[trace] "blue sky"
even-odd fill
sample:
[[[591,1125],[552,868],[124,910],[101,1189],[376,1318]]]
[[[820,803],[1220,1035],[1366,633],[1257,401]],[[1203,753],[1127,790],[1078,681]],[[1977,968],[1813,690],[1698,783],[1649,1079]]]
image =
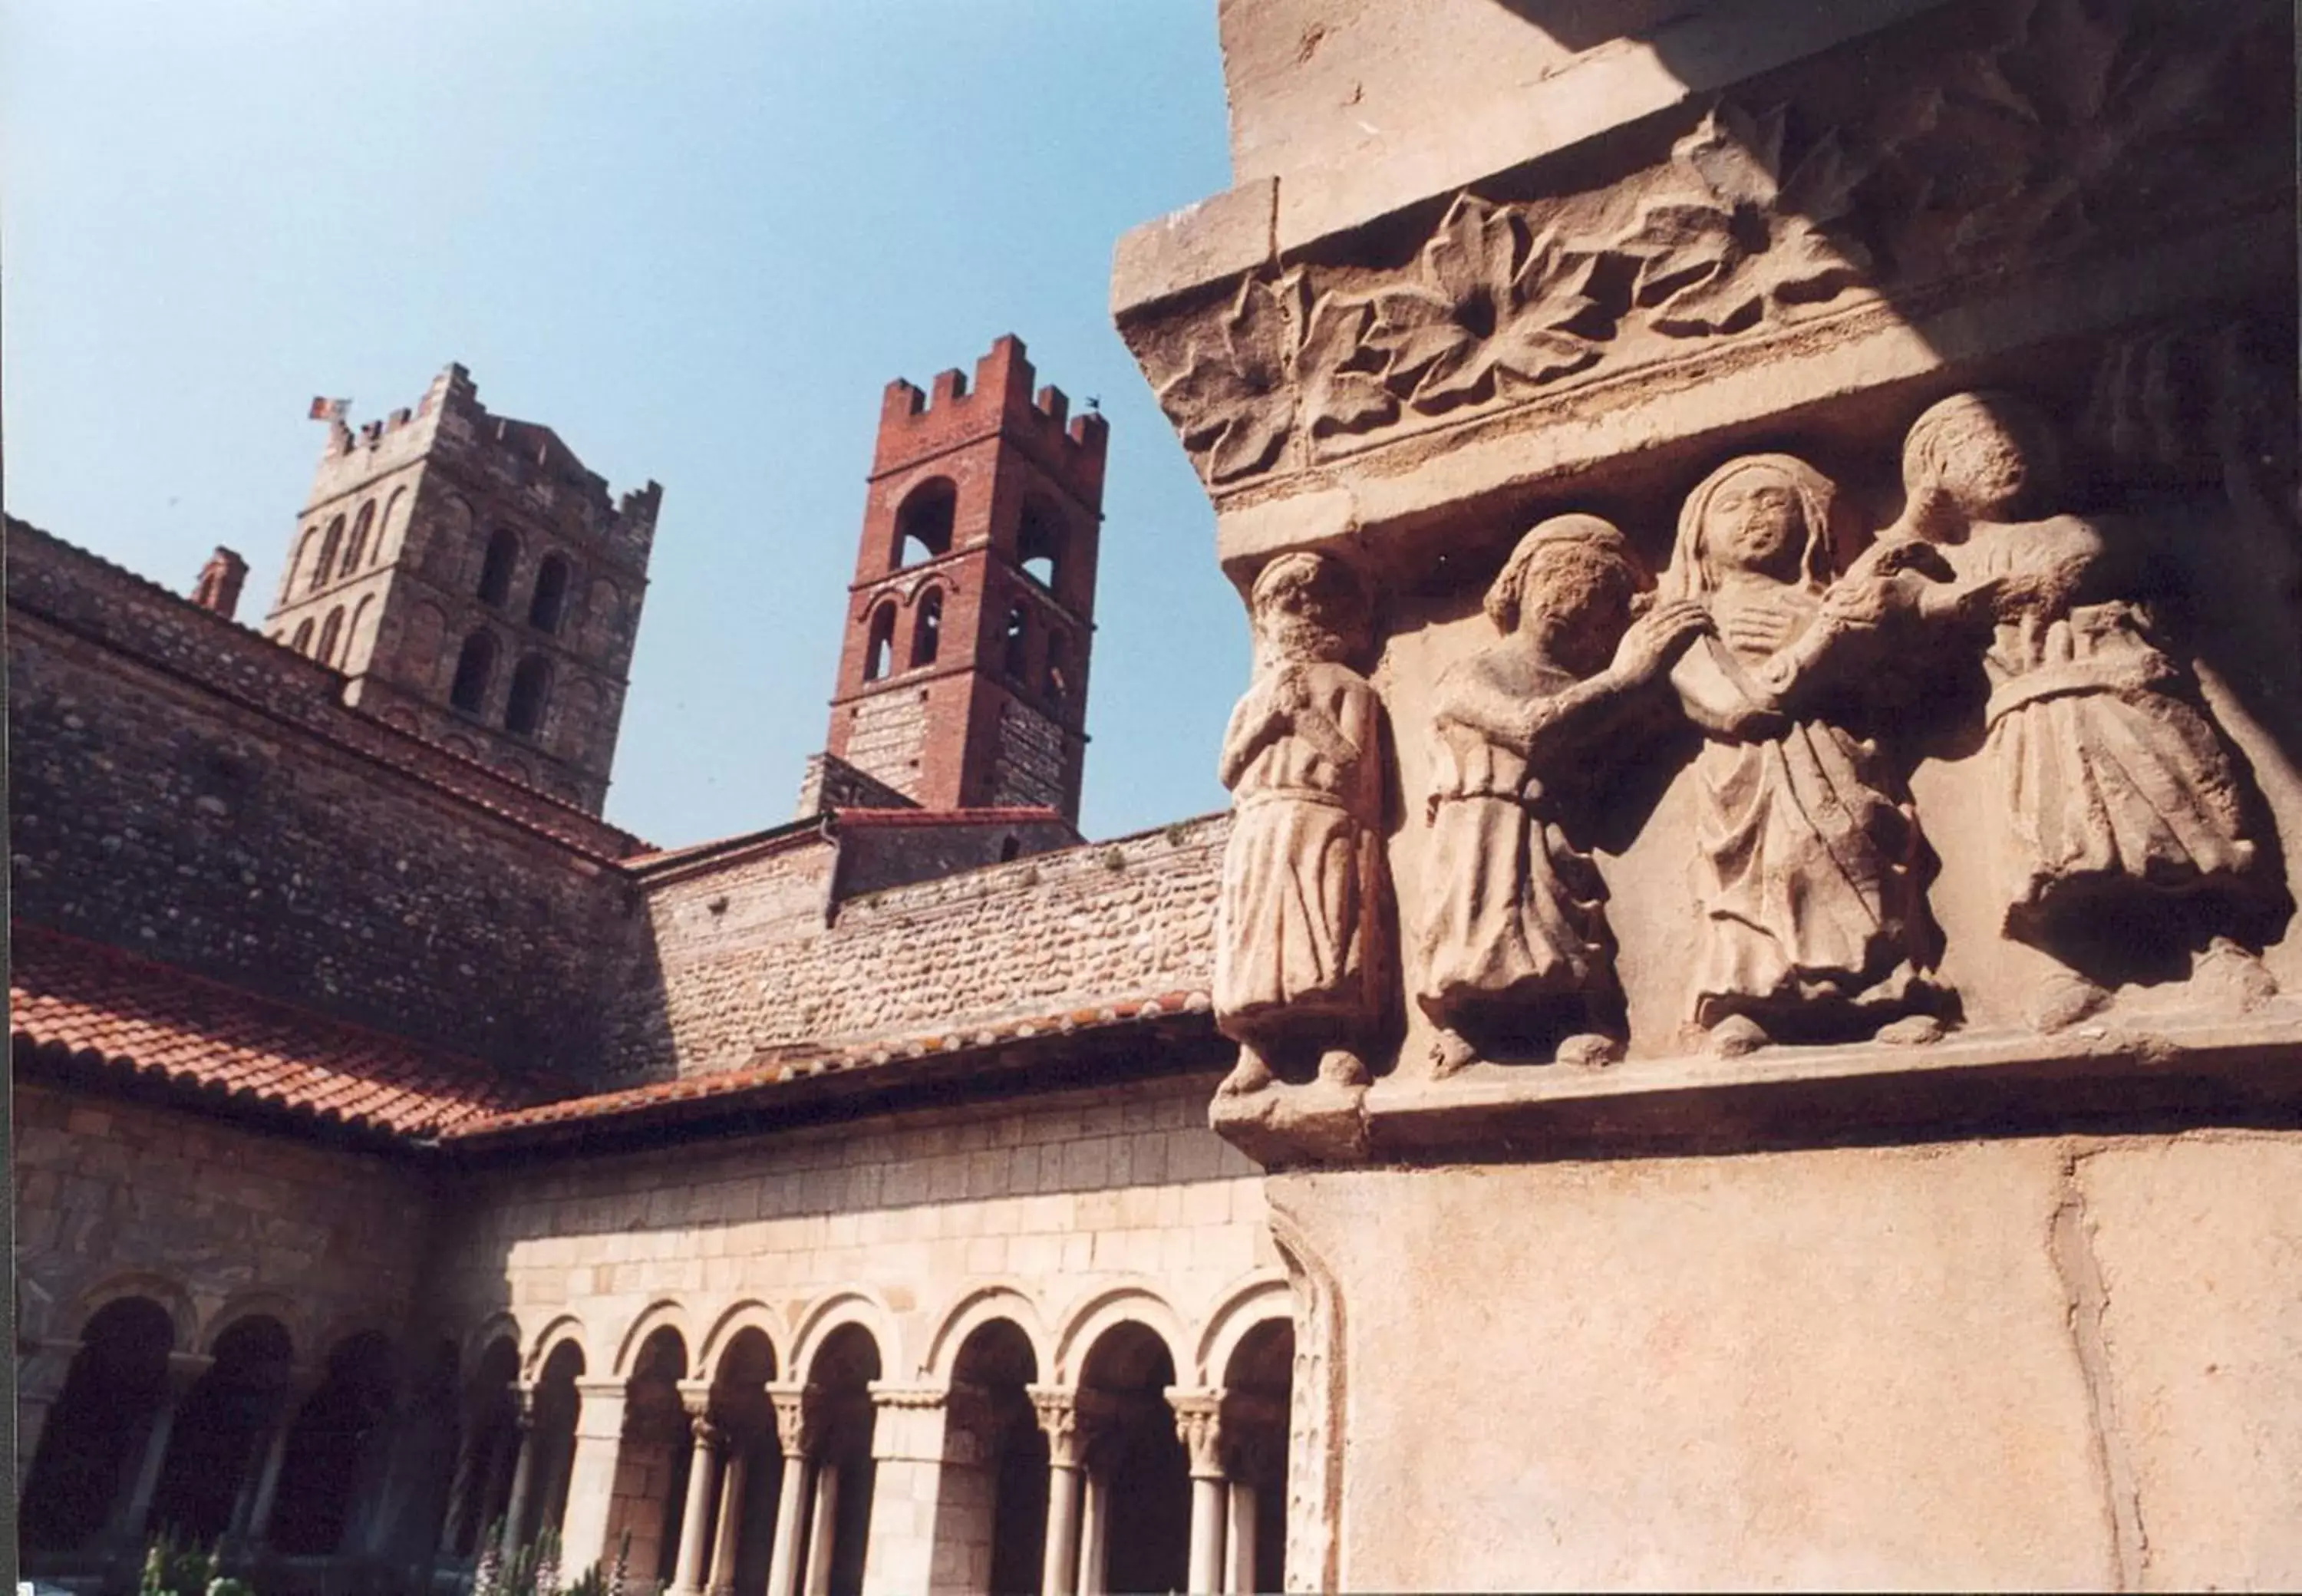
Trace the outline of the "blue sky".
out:
[[[1216,570],[1206,499],[1107,316],[1110,247],[1125,229],[1227,187],[1224,105],[1212,0],[694,0],[607,3],[13,0],[0,7],[0,328],[9,509],[181,592],[218,542],[251,560],[243,620],[261,620],[323,438],[304,412],[313,394],[350,395],[355,423],[412,402],[445,362],[466,364],[491,411],[552,424],[618,491],[654,476],[667,493],[608,818],[663,844],[698,840],[787,819],[804,757],[821,743],[881,387],[972,362],[1002,331],[1022,335],[1042,380],[1100,400],[1112,425],[1083,827],[1106,836],[1222,806],[1214,750],[1248,657],[1239,607]]]

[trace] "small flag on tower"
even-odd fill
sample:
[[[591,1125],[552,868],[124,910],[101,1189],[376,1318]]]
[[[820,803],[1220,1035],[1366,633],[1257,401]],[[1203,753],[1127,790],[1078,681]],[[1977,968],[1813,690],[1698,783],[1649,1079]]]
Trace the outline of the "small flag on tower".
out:
[[[330,399],[315,397],[310,403],[309,419],[334,422],[341,421],[349,412],[349,399]]]

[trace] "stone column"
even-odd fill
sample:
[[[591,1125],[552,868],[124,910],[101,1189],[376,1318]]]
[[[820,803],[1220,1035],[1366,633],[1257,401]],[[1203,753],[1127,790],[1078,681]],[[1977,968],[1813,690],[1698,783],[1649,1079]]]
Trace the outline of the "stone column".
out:
[[[112,1525],[112,1539],[118,1544],[131,1544],[140,1541],[151,1509],[179,1407],[190,1390],[213,1365],[212,1357],[172,1351],[167,1357],[166,1374],[162,1400],[147,1432],[141,1460],[126,1499]]]
[[[742,1439],[730,1436],[725,1449],[718,1513],[708,1580],[709,1596],[733,1596],[743,1529],[743,1508],[747,1471]]]
[[[265,1432],[256,1463],[236,1504],[228,1540],[247,1547],[262,1545],[267,1538],[290,1437],[303,1407],[324,1379],[324,1368],[300,1365],[293,1368]]]
[[[500,1543],[502,1555],[508,1560],[515,1555],[521,1542],[522,1520],[526,1516],[528,1499],[533,1485],[537,1443],[535,1436],[534,1385],[522,1381],[515,1385],[517,1407],[515,1466],[509,1494],[504,1514]]]
[[[942,1388],[903,1386],[874,1381],[868,1389],[874,1407],[871,1454],[876,1465],[863,1577],[866,1596],[927,1592],[932,1582],[937,1511],[943,1478],[949,1394]]]
[[[64,1388],[71,1365],[83,1344],[77,1340],[36,1340],[21,1345],[17,1359],[16,1497],[21,1508],[23,1489],[29,1478],[48,1414]]]
[[[463,1415],[456,1458],[451,1471],[446,1511],[434,1555],[451,1555],[472,1508],[471,1499],[475,1486],[475,1473],[487,1461],[478,1442],[480,1424],[483,1410],[481,1404],[473,1404]]]
[[[836,1462],[828,1457],[819,1463],[815,1472],[803,1596],[829,1596],[832,1571],[841,1469]]]
[[[1220,1596],[1223,1573],[1223,1533],[1227,1482],[1222,1458],[1221,1432],[1222,1391],[1172,1387],[1165,1393],[1173,1413],[1178,1434],[1188,1452],[1192,1486],[1188,1590],[1191,1596]]]
[[[1107,1596],[1106,1542],[1109,1514],[1108,1479],[1090,1465],[1085,1471],[1083,1482],[1080,1559],[1076,1586],[1078,1596]]]
[[[1076,1390],[1067,1387],[1033,1385],[1027,1388],[1049,1448],[1048,1505],[1046,1522],[1041,1591],[1044,1596],[1076,1596],[1080,1560],[1080,1436]]]
[[[720,1429],[709,1418],[710,1386],[702,1382],[682,1382],[681,1394],[689,1416],[693,1440],[693,1453],[685,1498],[670,1596],[702,1596],[710,1512],[715,1486],[714,1460],[723,1438]]]
[[[609,1542],[609,1524],[625,1420],[626,1388],[622,1381],[611,1378],[575,1382],[579,1400],[567,1505],[561,1524],[562,1567],[578,1573],[594,1564],[611,1565],[618,1549]]]
[[[766,1596],[797,1596],[800,1559],[808,1496],[809,1452],[813,1441],[805,1386],[770,1385],[769,1389],[784,1461]]]
[[[1249,1596],[1257,1590],[1256,1573],[1256,1488],[1245,1481],[1235,1480],[1229,1485],[1226,1544],[1226,1575],[1222,1589],[1227,1596]]]

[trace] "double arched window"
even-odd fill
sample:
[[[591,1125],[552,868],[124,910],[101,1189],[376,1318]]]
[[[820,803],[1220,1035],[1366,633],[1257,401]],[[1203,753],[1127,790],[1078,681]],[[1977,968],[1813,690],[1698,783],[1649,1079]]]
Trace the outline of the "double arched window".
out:
[[[862,678],[867,681],[878,680],[886,675],[890,667],[896,614],[895,603],[891,600],[881,604],[872,614],[867,636],[867,650]]]
[[[942,589],[931,586],[919,599],[914,617],[909,661],[911,667],[916,668],[934,663],[938,654],[943,603]]]
[[[476,592],[479,601],[491,608],[502,609],[508,601],[519,553],[518,537],[508,528],[499,528],[492,534],[488,544]]]
[[[475,715],[481,711],[491,683],[498,652],[494,638],[485,632],[475,632],[466,638],[460,650],[449,700],[454,708]]]
[[[542,727],[547,703],[550,679],[550,662],[541,654],[533,654],[524,658],[515,670],[510,685],[505,720],[506,730],[516,735],[534,737]]]
[[[571,571],[566,557],[555,553],[545,558],[539,567],[528,610],[528,624],[549,634],[558,633],[564,616]]]
[[[322,543],[318,558],[310,570],[307,584],[307,592],[317,592],[326,583],[338,553],[345,528],[344,517],[339,515],[330,523]]]
[[[375,517],[377,505],[371,500],[361,507],[355,521],[350,538],[335,573],[338,578],[349,576],[358,569],[368,550],[368,540]]]

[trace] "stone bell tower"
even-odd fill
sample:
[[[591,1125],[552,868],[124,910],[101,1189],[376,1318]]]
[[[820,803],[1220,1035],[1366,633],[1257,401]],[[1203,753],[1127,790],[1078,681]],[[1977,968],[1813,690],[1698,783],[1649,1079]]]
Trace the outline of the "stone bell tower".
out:
[[[927,810],[1044,805],[1076,821],[1087,735],[1084,728],[1107,424],[1096,413],[1067,421],[1068,399],[1052,385],[1032,391],[1033,372],[1020,339],[1004,335],[977,364],[972,383],[956,368],[937,375],[928,394],[899,379],[886,390],[827,744],[829,756]]]
[[[448,365],[417,404],[355,430],[334,419],[265,632],[272,638],[345,674],[346,702],[595,815],[601,811],[609,778],[662,491],[655,482],[616,497],[550,427],[490,414],[464,366]]]

